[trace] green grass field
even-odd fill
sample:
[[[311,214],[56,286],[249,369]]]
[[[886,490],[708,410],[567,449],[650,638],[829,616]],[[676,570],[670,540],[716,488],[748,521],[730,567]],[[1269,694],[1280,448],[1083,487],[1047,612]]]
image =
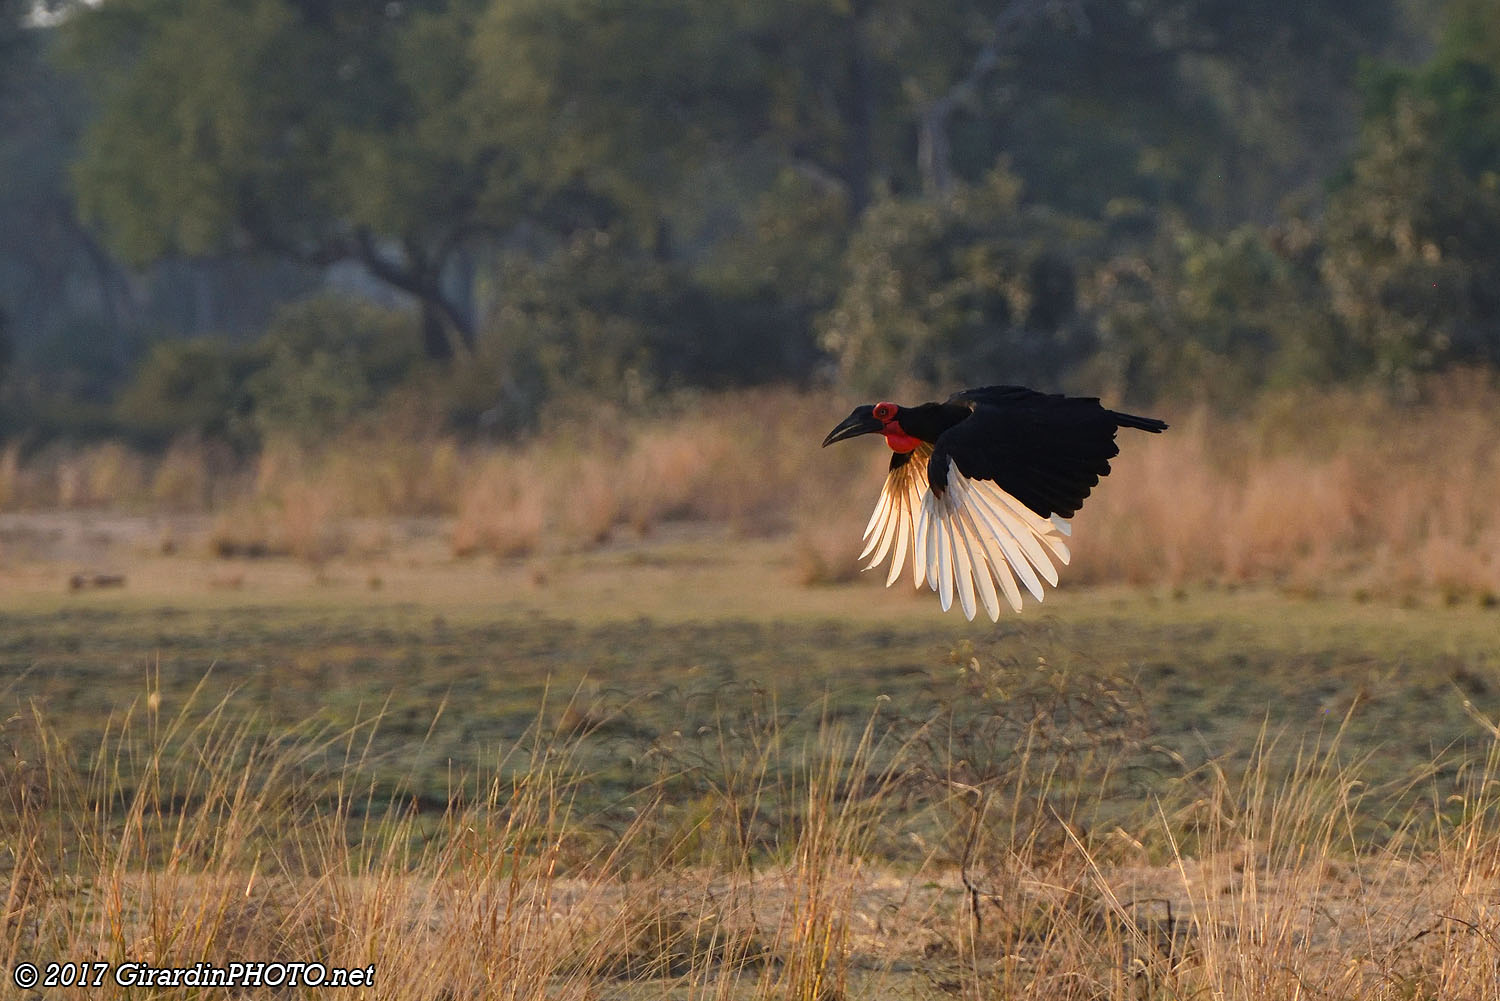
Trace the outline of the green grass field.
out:
[[[0,577],[0,692],[5,704],[9,958],[77,951],[157,962],[223,958],[239,935],[265,953],[300,949],[388,966],[381,997],[865,997],[1273,996],[1299,982],[1315,997],[1495,996],[1496,926],[1488,904],[1497,866],[1486,719],[1500,718],[1500,609],[1432,598],[1396,604],[1245,589],[1064,589],[1019,617],[971,624],[906,586],[800,584],[791,542],[686,526],[584,552],[558,552],[521,561],[454,560],[417,528],[380,554],[310,567],[287,560],[229,561],[157,552],[117,523],[89,559],[14,561]],[[124,588],[67,590],[74,567],[124,566]],[[449,971],[441,955],[490,956]],[[412,956],[392,958],[404,934]]]

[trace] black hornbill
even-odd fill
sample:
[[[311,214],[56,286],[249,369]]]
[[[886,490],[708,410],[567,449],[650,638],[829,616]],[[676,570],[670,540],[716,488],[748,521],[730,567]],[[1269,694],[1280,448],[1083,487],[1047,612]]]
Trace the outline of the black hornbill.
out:
[[[915,587],[926,583],[939,594],[943,610],[950,609],[956,588],[965,616],[974,618],[977,597],[994,621],[1000,617],[996,581],[1014,610],[1022,609],[1017,577],[1038,601],[1043,599],[1042,579],[1056,587],[1058,578],[1051,557],[1066,565],[1071,557],[1063,537],[1071,535],[1069,522],[1119,451],[1114,435],[1120,427],[1159,433],[1169,426],[1162,421],[1108,410],[1095,398],[1073,398],[1012,386],[993,386],[960,391],[944,402],[905,408],[889,402],[860,406],[826,436],[823,446],[866,433],[881,433],[894,453],[880,499],[865,532],[866,546],[860,558],[873,554],[867,570],[892,557],[887,586],[897,580],[910,550]]]

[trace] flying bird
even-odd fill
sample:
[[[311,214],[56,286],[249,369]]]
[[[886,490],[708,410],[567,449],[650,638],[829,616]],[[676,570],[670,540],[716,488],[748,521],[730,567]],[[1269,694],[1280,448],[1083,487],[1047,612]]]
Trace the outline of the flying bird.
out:
[[[978,603],[998,622],[1000,592],[1015,611],[1022,610],[1021,585],[1038,601],[1044,600],[1042,581],[1057,586],[1056,563],[1068,564],[1072,518],[1120,451],[1114,437],[1120,427],[1158,433],[1169,427],[1164,421],[1108,410],[1095,398],[1075,398],[1012,386],[993,386],[960,391],[944,402],[905,407],[889,402],[859,406],[826,436],[823,446],[868,433],[882,434],[893,453],[887,478],[864,535],[868,571],[890,558],[887,587],[897,580],[909,556],[916,588],[926,584],[938,593],[944,611],[951,608],[955,593],[967,618],[974,619]]]

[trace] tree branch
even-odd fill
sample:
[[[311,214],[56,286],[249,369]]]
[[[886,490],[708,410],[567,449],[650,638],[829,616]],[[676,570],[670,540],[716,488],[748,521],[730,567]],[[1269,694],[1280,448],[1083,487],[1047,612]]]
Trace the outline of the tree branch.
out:
[[[1090,34],[1091,24],[1080,0],[1013,0],[991,22],[991,36],[981,48],[965,75],[942,95],[929,102],[918,113],[918,165],[924,192],[930,195],[945,195],[951,190],[952,177],[950,123],[953,113],[962,105],[976,102],[984,80],[998,68],[1002,51],[1013,39],[1018,29],[1051,13],[1068,14],[1080,36]]]
[[[409,240],[406,245],[406,265],[391,261],[380,249],[368,227],[359,227],[354,234],[358,259],[374,277],[417,298],[429,320],[435,314],[450,327],[457,331],[464,346],[470,349],[474,346],[475,328],[471,319],[442,292],[441,273],[446,254],[434,262]],[[436,346],[429,342],[429,350]]]

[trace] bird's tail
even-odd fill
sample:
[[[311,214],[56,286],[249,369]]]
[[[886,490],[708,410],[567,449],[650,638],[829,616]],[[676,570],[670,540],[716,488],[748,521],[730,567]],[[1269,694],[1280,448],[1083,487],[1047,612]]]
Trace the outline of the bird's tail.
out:
[[[1159,433],[1170,427],[1167,423],[1158,419],[1127,414],[1110,410],[1110,415],[1118,427],[1138,429],[1153,433]]]

